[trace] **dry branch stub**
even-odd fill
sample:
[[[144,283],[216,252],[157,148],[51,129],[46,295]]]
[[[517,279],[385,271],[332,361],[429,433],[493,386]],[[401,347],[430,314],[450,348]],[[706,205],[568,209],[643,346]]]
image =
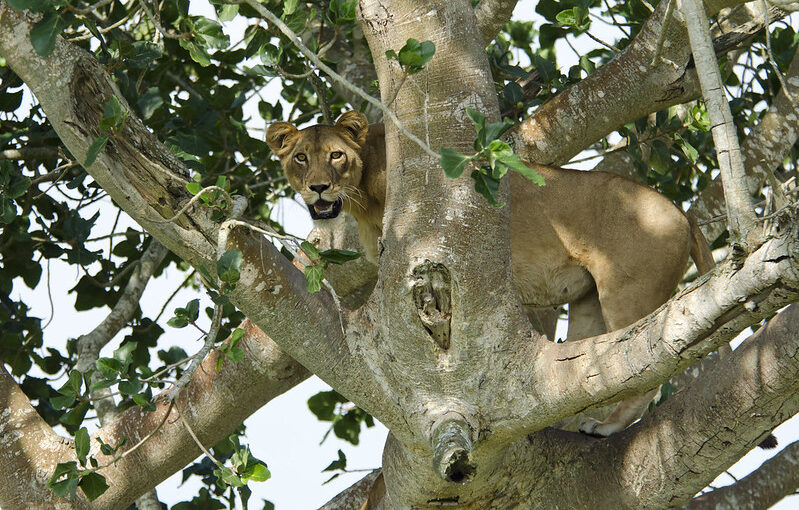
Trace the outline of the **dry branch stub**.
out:
[[[448,482],[464,485],[470,483],[476,472],[476,466],[472,457],[472,428],[463,417],[456,413],[447,413],[439,419],[433,428],[432,438],[433,454],[433,466],[436,473],[444,480]]]

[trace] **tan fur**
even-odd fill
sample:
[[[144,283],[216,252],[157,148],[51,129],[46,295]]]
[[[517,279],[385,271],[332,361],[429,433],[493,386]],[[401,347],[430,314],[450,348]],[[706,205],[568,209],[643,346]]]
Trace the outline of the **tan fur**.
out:
[[[690,253],[695,257],[702,273],[712,267],[712,257],[699,229],[666,198],[646,187],[614,174],[599,172],[586,172],[529,164],[544,177],[547,185],[540,187],[511,171],[510,232],[514,277],[523,302],[532,318],[536,309],[570,303],[569,339],[583,338],[622,328],[645,316],[667,301],[682,276]],[[280,158],[290,184],[311,204],[315,197],[308,186],[316,183],[333,184],[333,190],[349,189],[343,208],[358,220],[361,239],[369,258],[375,260],[385,201],[385,154],[382,125],[367,126],[365,117],[353,111],[341,116],[336,126],[315,126],[299,131],[288,123],[277,123],[267,130],[267,141]],[[352,163],[350,171],[339,172],[321,163],[307,167],[298,165],[292,158],[299,152],[312,154],[313,162],[322,162],[334,147],[348,147]],[[624,428],[637,418],[642,404],[636,401],[634,406],[620,411],[617,420],[605,430],[592,423],[590,432],[605,435]],[[353,203],[356,198],[366,209]],[[359,150],[357,140],[364,140]]]
[[[335,126],[319,125],[299,130],[289,123],[281,122],[270,125],[265,139],[280,160],[290,185],[301,194],[307,204],[313,204],[320,198],[331,202],[343,197],[343,210],[352,215],[358,222],[359,234],[368,259],[375,261],[377,257],[377,243],[382,231],[382,220],[385,198],[385,155],[384,130],[382,125],[369,126],[364,116],[357,112],[347,112],[340,117]],[[310,188],[319,185],[330,185],[329,189],[319,194]],[[334,160],[330,155],[338,152],[344,153],[344,157]],[[307,156],[305,163],[297,160],[298,153]]]

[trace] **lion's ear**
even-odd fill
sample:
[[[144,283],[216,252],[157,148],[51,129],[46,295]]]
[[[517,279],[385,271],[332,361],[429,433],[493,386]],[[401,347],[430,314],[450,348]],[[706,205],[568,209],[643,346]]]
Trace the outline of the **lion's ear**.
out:
[[[347,130],[350,134],[352,138],[359,146],[364,146],[369,127],[367,118],[359,112],[355,111],[350,111],[341,115],[337,121],[336,126]]]
[[[282,157],[294,147],[294,134],[298,133],[297,128],[292,124],[284,122],[278,122],[269,126],[266,133],[266,140],[271,149],[278,157]]]

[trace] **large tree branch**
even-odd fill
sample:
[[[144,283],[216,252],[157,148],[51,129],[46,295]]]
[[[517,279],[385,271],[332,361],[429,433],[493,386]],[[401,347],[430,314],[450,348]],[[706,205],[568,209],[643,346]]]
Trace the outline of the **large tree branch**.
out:
[[[182,424],[175,411],[164,421],[165,414],[171,408],[165,403],[159,403],[155,412],[147,413],[136,406],[125,411],[94,434],[113,446],[124,437],[130,438],[121,452],[133,446],[163,423],[158,431],[134,453],[100,471],[107,477],[110,487],[99,499],[89,504],[81,495],[74,501],[58,499],[45,485],[57,463],[76,459],[71,441],[60,437],[38,416],[26,397],[8,374],[3,369],[0,373],[0,404],[6,411],[0,418],[0,427],[3,431],[3,446],[0,450],[0,462],[9,474],[0,485],[0,504],[4,508],[123,509],[139,495],[152,488],[196,457],[200,451]],[[175,403],[205,445],[211,446],[226,436],[254,411],[308,377],[309,373],[299,364],[281,351],[275,343],[254,325],[244,323],[245,334],[238,346],[246,355],[237,363],[226,361],[218,372],[216,366],[220,354],[215,352],[206,359]],[[111,459],[98,451],[97,442],[92,438],[92,454],[101,464]]]
[[[749,475],[733,484],[719,488],[695,498],[685,506],[683,510],[757,510],[771,507],[787,495],[795,494],[799,484],[799,440],[787,446],[778,454],[765,462]]]
[[[683,22],[673,15],[666,21],[665,16],[669,2],[661,2],[629,46],[616,57],[586,78],[550,100],[508,134],[522,159],[542,164],[562,164],[594,142],[620,126],[658,110],[696,98],[697,89],[693,86],[686,89],[683,79],[690,73],[691,52]],[[743,3],[737,0],[705,1],[707,13],[712,15],[722,8]],[[649,64],[657,53],[658,39],[665,29],[665,41],[659,58],[653,65]]]
[[[497,362],[506,368],[498,374],[487,372],[474,375],[480,380],[486,399],[480,406],[491,413],[488,419],[493,425],[493,433],[512,439],[521,431],[537,430],[591,407],[639,394],[656,387],[702,357],[730,340],[739,332],[786,305],[799,299],[799,272],[796,268],[799,255],[796,226],[783,225],[779,237],[767,242],[738,268],[729,263],[680,293],[652,314],[628,328],[597,337],[559,344],[542,341],[521,343],[504,358],[495,355]],[[490,403],[496,394],[526,395],[498,405]]]
[[[776,426],[799,412],[799,306],[793,305],[762,327],[729,356],[719,360],[713,368],[660,407],[637,426],[609,442],[606,451],[609,457],[639,456],[647,462],[626,462],[606,467],[613,469],[632,500],[639,491],[647,493],[649,506],[659,508],[687,502],[700,490],[757,444]],[[651,466],[642,475],[641,465]]]
[[[489,487],[503,487],[501,491],[457,493],[450,488],[441,486],[429,472],[431,467],[411,454],[390,436],[384,458],[389,460],[383,470],[390,496],[395,485],[415,479],[418,495],[415,500],[421,505],[432,500],[456,502],[460,508],[487,510],[506,508],[519,501],[527,501],[530,508],[548,508],[553,500],[564,508],[662,509],[683,504],[749,450],[770,430],[799,411],[799,307],[794,306],[779,315],[745,342],[734,352],[631,428],[608,438],[599,439],[548,428],[514,441],[504,451],[502,456],[483,463],[484,469],[480,482]],[[573,490],[588,485],[591,490]]]

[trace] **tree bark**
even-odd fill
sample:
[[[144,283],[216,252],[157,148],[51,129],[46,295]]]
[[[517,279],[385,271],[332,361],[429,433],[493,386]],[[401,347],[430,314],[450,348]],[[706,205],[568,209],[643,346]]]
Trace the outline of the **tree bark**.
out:
[[[774,457],[770,459],[749,475],[731,485],[719,488],[695,498],[685,506],[683,510],[757,510],[771,507],[786,496],[794,494],[799,486],[799,442],[794,442],[786,447]]]

